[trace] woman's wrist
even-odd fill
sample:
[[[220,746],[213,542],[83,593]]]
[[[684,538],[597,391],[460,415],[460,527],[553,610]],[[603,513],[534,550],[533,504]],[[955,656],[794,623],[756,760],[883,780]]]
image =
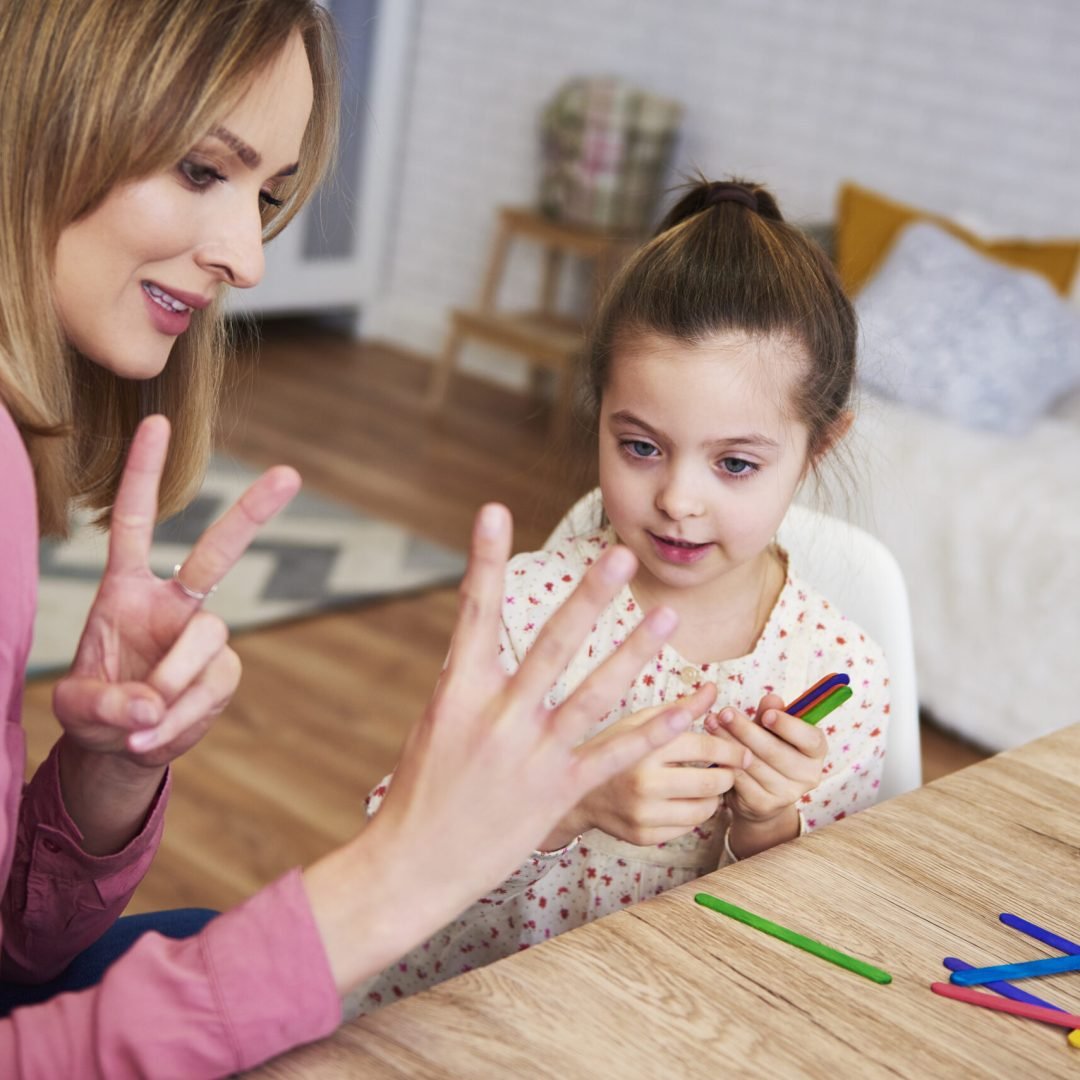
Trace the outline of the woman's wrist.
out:
[[[343,995],[391,964],[447,924],[468,904],[470,897],[452,894],[452,882],[433,882],[424,860],[409,858],[391,829],[382,828],[378,813],[359,835],[303,871],[303,881],[338,991]]]
[[[726,841],[729,852],[737,859],[747,858],[800,835],[803,831],[802,820],[797,807],[793,805],[785,808],[771,818],[763,820],[743,818],[737,814],[733,814]]]
[[[142,829],[166,771],[164,766],[150,768],[134,764],[118,755],[101,753],[85,749],[66,736],[62,736],[58,748],[59,780],[64,807],[82,836],[81,846],[90,855],[105,856],[122,850]]]

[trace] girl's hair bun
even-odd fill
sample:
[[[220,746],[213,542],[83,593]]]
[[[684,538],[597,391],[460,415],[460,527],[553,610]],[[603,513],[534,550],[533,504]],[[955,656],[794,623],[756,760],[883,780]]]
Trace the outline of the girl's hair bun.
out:
[[[681,199],[672,207],[657,229],[657,235],[702,212],[716,208],[726,209],[730,205],[744,208],[766,219],[780,222],[784,220],[774,197],[761,185],[753,182],[736,180],[724,181],[709,181],[702,179],[689,185]]]

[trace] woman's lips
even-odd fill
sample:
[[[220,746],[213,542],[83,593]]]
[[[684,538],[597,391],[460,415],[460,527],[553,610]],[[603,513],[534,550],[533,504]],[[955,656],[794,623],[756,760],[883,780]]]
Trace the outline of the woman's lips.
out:
[[[696,543],[656,535],[649,531],[648,535],[657,553],[663,560],[674,564],[683,565],[695,563],[705,557],[714,546],[712,542]]]

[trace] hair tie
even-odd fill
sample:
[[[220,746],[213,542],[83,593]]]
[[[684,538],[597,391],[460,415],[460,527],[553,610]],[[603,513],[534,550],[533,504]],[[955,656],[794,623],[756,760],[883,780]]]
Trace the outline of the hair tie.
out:
[[[741,184],[729,182],[715,182],[710,185],[710,189],[706,201],[706,208],[714,206],[726,201],[734,201],[740,203],[756,213],[759,209],[756,194],[748,190]]]

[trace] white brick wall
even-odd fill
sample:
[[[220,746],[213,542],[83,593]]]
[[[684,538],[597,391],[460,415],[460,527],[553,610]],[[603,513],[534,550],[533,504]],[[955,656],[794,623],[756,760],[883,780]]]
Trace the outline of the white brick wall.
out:
[[[686,104],[677,168],[750,176],[772,186],[788,216],[811,222],[830,219],[838,182],[848,177],[905,200],[959,218],[985,232],[1080,236],[1080,0],[668,0],[422,0],[397,217],[380,296],[367,313],[365,331],[428,352],[438,351],[448,307],[472,301],[481,281],[497,203],[533,201],[538,180],[537,113],[565,79],[587,73],[614,73]],[[508,298],[534,294],[536,264],[526,248],[516,256]],[[478,353],[471,364],[516,380],[520,373]]]

